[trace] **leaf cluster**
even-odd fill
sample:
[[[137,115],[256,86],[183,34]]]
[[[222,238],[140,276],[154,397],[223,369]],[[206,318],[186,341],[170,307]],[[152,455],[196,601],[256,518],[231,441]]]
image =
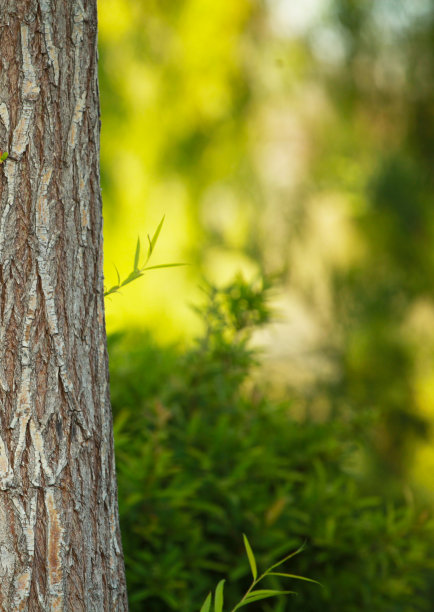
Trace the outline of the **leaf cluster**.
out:
[[[276,576],[304,581],[319,584],[317,581],[297,575],[273,571],[303,550],[304,546],[289,554],[268,568],[258,577],[257,565],[255,557],[247,536],[243,534],[244,545],[252,574],[253,580],[251,584],[238,603],[232,608],[231,612],[234,612],[242,607],[252,603],[273,597],[291,594],[295,594],[295,592],[272,589],[256,589],[256,587],[262,580],[268,576]],[[225,578],[218,583],[215,591],[214,600],[214,612],[223,612],[223,607],[224,599],[223,595]],[[200,612],[211,612],[212,596],[210,591],[202,606]]]
[[[136,246],[133,264],[133,269],[125,279],[121,281],[120,275],[118,270],[115,265],[118,282],[103,293],[105,297],[114,293],[116,293],[123,287],[143,276],[144,272],[146,271],[165,268],[176,267],[186,265],[181,263],[171,263],[148,266],[148,263],[153,253],[159,236],[164,222],[165,216],[163,216],[152,237],[152,239],[148,233],[148,248],[144,263],[140,266],[141,247],[140,238],[138,238]]]

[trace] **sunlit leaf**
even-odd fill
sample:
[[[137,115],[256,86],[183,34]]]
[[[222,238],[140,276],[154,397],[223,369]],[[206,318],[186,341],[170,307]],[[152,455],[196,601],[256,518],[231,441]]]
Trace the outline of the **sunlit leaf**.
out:
[[[138,271],[134,271],[130,273],[128,277],[122,282],[121,286],[124,286],[130,283],[140,277],[143,276],[143,272],[139,270]]]
[[[268,575],[272,570],[281,565],[291,558],[295,556],[303,551],[305,547],[305,543],[303,543],[298,549],[289,554],[285,557],[271,566],[267,571]]]
[[[117,277],[117,286],[119,287],[121,283],[120,276],[118,269],[115,264],[114,266],[116,271]]]
[[[137,242],[134,260],[134,270],[138,270],[139,269],[138,266],[140,254],[140,239],[138,236]]]
[[[291,594],[297,594],[293,591],[267,590],[262,590],[253,591],[246,596],[244,600],[239,603],[234,609],[234,611],[251,603],[264,599],[277,596]]]
[[[200,612],[210,612],[211,608],[211,593],[209,593],[202,606],[200,610]]]
[[[164,223],[165,215],[164,215],[161,220],[151,240],[148,235],[149,245],[148,256],[147,260],[151,256],[154,249],[160,233],[163,223]]]
[[[162,264],[144,267],[142,270],[145,271],[164,268],[178,267],[187,265],[189,264],[181,263],[169,263],[167,264]]]
[[[268,576],[276,576],[289,578],[294,579],[301,580],[317,584],[321,586],[322,586],[321,583],[313,579],[312,579],[298,575],[291,574],[287,573],[275,572],[266,572],[267,577]]]
[[[243,535],[244,543],[251,570],[252,571],[253,579],[256,580],[257,576],[257,568],[255,558],[251,547],[247,537],[244,533]]]
[[[225,580],[223,578],[218,584],[216,588],[215,594],[214,607],[214,612],[223,612],[223,593]]]
[[[120,286],[118,285],[114,285],[116,286],[112,286],[111,288],[104,292],[104,297],[105,297],[111,294],[115,293],[119,290]]]

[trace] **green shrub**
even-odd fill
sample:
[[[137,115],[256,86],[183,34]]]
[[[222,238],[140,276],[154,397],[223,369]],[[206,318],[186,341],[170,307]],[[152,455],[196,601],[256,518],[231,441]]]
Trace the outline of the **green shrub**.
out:
[[[240,535],[245,532],[254,545],[258,563],[264,567],[306,542],[306,551],[291,561],[290,572],[320,581],[326,588],[298,582],[289,587],[300,595],[286,601],[253,603],[249,610],[311,612],[413,612],[432,609],[426,586],[433,566],[429,556],[432,545],[432,525],[427,516],[413,505],[385,503],[380,496],[368,496],[363,478],[353,467],[357,451],[348,422],[298,422],[292,417],[290,399],[271,400],[261,388],[248,382],[256,356],[248,346],[252,330],[270,319],[266,299],[267,287],[260,283],[252,288],[239,279],[221,291],[208,287],[206,304],[199,310],[204,322],[204,333],[193,348],[183,351],[176,347],[158,347],[149,334],[132,333],[110,337],[109,346],[122,532],[126,560],[131,610],[197,612],[203,599],[219,580],[226,577],[225,592],[228,601],[238,601],[249,584],[249,569]],[[264,588],[288,589],[288,584],[273,576]]]

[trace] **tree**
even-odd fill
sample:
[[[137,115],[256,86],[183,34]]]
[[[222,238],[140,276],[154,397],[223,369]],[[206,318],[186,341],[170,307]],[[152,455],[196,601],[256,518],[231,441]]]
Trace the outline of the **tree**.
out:
[[[127,610],[122,549],[119,530],[106,345],[103,290],[101,202],[99,180],[99,105],[97,75],[97,25],[96,0],[70,0],[64,3],[45,0],[0,0],[0,147],[10,154],[0,168],[0,606],[1,610]]]

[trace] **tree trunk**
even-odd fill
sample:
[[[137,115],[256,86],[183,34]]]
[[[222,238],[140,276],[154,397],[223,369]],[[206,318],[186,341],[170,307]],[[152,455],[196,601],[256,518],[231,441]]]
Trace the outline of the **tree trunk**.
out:
[[[0,167],[0,609],[5,611],[26,610],[110,611],[128,610],[118,516],[104,316],[102,252],[102,220],[99,178],[99,106],[97,76],[97,27],[96,0],[0,0],[0,148],[11,155]]]

